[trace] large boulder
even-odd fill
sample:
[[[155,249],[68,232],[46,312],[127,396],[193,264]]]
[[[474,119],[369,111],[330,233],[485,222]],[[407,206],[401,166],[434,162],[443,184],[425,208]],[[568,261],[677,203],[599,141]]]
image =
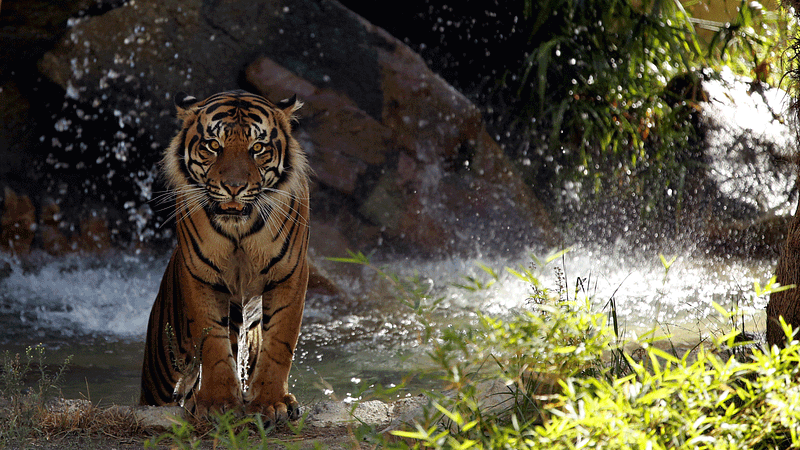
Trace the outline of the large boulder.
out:
[[[4,187],[20,188],[31,174],[28,154],[39,137],[36,133],[38,122],[51,119],[42,115],[44,109],[37,103],[45,93],[37,87],[37,80],[41,76],[37,73],[36,62],[64,33],[70,16],[84,15],[102,8],[102,1],[80,0],[65,2],[54,2],[46,0],[5,0],[2,4],[2,13],[0,17],[0,34],[2,41],[0,48],[0,131],[0,180],[4,181]]]
[[[155,163],[175,129],[172,95],[179,90],[203,97],[219,91],[240,88],[258,91],[274,101],[296,93],[306,104],[297,134],[307,151],[317,176],[312,201],[315,222],[326,224],[329,235],[316,240],[320,247],[338,241],[342,246],[363,249],[389,242],[400,248],[437,251],[481,247],[501,249],[553,240],[554,233],[544,210],[529,187],[520,180],[500,148],[486,132],[479,112],[468,100],[437,76],[405,45],[333,1],[279,0],[213,2],[144,0],[129,3],[98,16],[75,21],[64,39],[40,61],[40,71],[64,89],[68,113],[80,112],[77,118],[66,119],[57,131],[81,137],[81,121],[90,116],[114,116],[101,127],[110,136],[101,143],[108,157],[81,150],[83,172],[99,179],[93,191],[97,197],[108,191],[133,190],[124,200],[124,210],[118,214],[127,225],[135,224],[134,237],[144,237],[159,219],[148,205],[157,182]],[[76,170],[75,152],[68,154],[63,136],[48,157],[50,169],[61,166]]]

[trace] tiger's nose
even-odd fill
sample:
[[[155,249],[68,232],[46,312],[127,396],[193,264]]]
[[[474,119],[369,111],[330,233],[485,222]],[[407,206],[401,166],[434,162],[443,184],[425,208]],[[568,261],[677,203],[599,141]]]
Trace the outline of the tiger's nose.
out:
[[[223,182],[221,184],[224,190],[228,192],[232,197],[236,197],[241,191],[243,191],[247,183],[243,181],[239,180]]]

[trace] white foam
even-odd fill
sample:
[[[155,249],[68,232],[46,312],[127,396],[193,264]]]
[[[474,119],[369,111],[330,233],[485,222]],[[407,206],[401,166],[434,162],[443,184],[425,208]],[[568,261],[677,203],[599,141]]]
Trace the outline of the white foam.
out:
[[[7,260],[13,272],[2,282],[2,291],[3,306],[10,312],[19,311],[20,315],[31,327],[73,330],[78,332],[107,334],[125,337],[145,335],[149,312],[157,291],[165,261],[144,261],[129,257],[121,264],[117,261],[105,264],[78,257],[51,260],[31,270],[25,270],[22,265],[13,260]]]

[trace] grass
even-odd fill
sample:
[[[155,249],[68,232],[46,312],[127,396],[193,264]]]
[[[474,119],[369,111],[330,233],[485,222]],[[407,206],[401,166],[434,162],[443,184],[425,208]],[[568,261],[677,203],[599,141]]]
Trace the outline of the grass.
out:
[[[421,448],[643,448],[800,448],[800,412],[791,406],[800,403],[800,345],[796,340],[784,349],[729,351],[741,346],[740,330],[733,330],[680,355],[665,350],[673,347],[651,338],[628,343],[619,335],[613,301],[609,315],[591,311],[592,298],[579,289],[569,293],[563,285],[551,292],[543,288],[536,276],[537,270],[509,271],[532,285],[531,310],[501,318],[478,314],[475,325],[433,331],[429,353],[448,392],[429,392],[430,408],[406,427],[383,434],[376,430],[366,434],[376,447],[394,449]],[[763,286],[755,284],[756,295],[763,296],[779,289],[771,279]],[[660,256],[666,274],[674,261]],[[717,308],[726,321],[738,315]],[[363,256],[354,254],[349,262],[365,264]],[[476,279],[469,287],[488,285],[492,282]],[[425,300],[404,300],[409,304],[425,304]],[[491,281],[497,272],[484,269]],[[403,289],[403,295],[413,295],[414,289]],[[635,343],[640,351],[626,351]]]
[[[45,363],[45,348],[41,345],[27,348],[24,354],[12,354],[7,351],[3,355],[0,373],[0,404],[2,408],[0,415],[0,448],[15,448],[24,442],[40,439],[51,441],[78,436],[86,437],[97,436],[113,437],[117,439],[140,435],[142,428],[130,408],[109,407],[101,408],[86,400],[61,400],[59,386],[70,362],[70,356],[55,370],[50,370]]]

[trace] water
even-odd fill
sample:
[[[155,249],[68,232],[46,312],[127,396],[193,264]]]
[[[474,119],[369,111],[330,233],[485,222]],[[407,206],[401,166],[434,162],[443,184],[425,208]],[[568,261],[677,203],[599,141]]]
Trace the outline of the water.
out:
[[[0,266],[6,274],[0,282],[0,349],[21,352],[28,346],[43,343],[47,349],[48,364],[57,364],[73,354],[62,393],[69,398],[88,398],[95,402],[131,404],[138,398],[140,366],[147,318],[168,257],[117,254],[102,258],[72,256],[60,258],[43,257],[25,264],[7,256],[0,256]],[[705,256],[678,255],[667,276],[657,252],[580,246],[543,268],[533,268],[545,288],[558,289],[557,267],[571,292],[580,277],[597,310],[602,310],[614,296],[623,328],[629,338],[654,327],[671,332],[677,344],[689,344],[729,326],[712,306],[712,301],[730,309],[737,304],[748,312],[748,331],[763,331],[765,298],[752,298],[753,282],[764,283],[773,274],[775,260],[734,260]],[[363,386],[378,383],[387,386],[401,383],[407,372],[426,366],[423,343],[418,340],[420,326],[407,307],[388,294],[389,288],[370,268],[322,261],[321,265],[347,290],[347,298],[310,297],[308,301],[290,386],[305,403],[331,395],[340,399],[357,396]],[[443,298],[440,311],[432,316],[437,326],[471,321],[475,310],[496,314],[527,308],[532,286],[511,275],[505,268],[530,269],[531,256],[527,253],[508,258],[452,258],[433,261],[394,260],[375,263],[405,277],[417,275],[432,298]],[[478,267],[479,263],[496,269],[501,279],[491,288],[474,293],[452,284],[465,283],[464,274],[487,281],[490,277]],[[415,381],[401,396],[423,386],[425,382]]]

